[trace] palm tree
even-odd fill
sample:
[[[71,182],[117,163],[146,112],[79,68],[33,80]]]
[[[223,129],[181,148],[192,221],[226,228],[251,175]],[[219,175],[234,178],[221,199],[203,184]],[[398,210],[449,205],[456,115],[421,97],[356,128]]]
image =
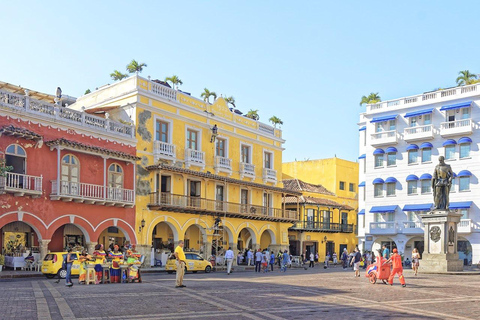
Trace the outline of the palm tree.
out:
[[[182,85],[183,83],[181,79],[176,75],[173,75],[173,76],[165,78],[165,82],[171,81],[172,85],[173,88],[178,90],[178,85]]]
[[[246,115],[246,117],[250,118],[254,120],[259,120],[258,110],[255,110],[251,109],[251,111],[250,109]]]
[[[361,107],[364,104],[370,104],[377,103],[381,101],[381,96],[380,98],[379,93],[373,93],[373,92],[369,94],[367,98],[367,96],[362,96],[360,104]]]
[[[275,129],[277,124],[282,125],[283,125],[283,121],[279,118],[275,116],[273,116],[268,120],[274,125]]]
[[[91,94],[91,90],[89,89],[87,89],[84,94],[85,95],[89,94],[90,92]]]
[[[132,59],[132,61],[126,66],[126,70],[130,73],[140,73],[142,72],[144,67],[147,67],[147,64],[143,63],[138,63],[136,60]]]
[[[212,91],[210,91],[206,88],[204,88],[204,92],[201,93],[201,97],[204,98],[204,101],[210,103],[209,100],[210,96],[213,96],[215,100],[217,97],[216,93]]]
[[[111,73],[110,76],[114,81],[121,80],[128,77],[128,75],[126,74],[124,74],[117,70],[113,70],[115,71]]]
[[[456,80],[457,85],[461,86],[463,85],[467,85],[471,84],[476,83],[477,75],[470,73],[469,70],[459,71],[459,75]]]
[[[235,100],[236,99],[232,96],[228,97],[226,97],[225,100],[227,103],[227,104],[231,104],[232,105],[234,109],[236,109]]]

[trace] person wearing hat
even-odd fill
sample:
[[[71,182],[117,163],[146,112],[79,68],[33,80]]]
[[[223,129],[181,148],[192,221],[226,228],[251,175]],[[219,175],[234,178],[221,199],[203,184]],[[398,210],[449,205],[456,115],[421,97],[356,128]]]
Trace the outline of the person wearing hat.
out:
[[[120,283],[121,281],[121,276],[120,263],[123,259],[123,254],[119,250],[119,246],[114,244],[113,251],[109,253],[109,256],[112,260],[112,265],[110,271],[111,283]]]
[[[382,264],[391,263],[393,267],[389,277],[388,282],[391,285],[393,285],[393,279],[396,274],[400,275],[399,276],[399,280],[403,287],[406,287],[405,278],[404,280],[402,262],[401,256],[398,253],[398,251],[395,247],[392,251],[392,254],[390,258]]]

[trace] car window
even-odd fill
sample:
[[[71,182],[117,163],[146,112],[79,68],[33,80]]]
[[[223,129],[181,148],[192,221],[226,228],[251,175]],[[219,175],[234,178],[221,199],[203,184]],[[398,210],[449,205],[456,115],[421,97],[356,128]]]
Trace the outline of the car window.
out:
[[[191,260],[195,258],[191,257],[194,255],[190,254],[186,254],[186,258],[187,260]]]
[[[54,260],[54,254],[47,254],[44,259],[44,261],[50,261]]]
[[[192,255],[194,260],[201,260],[204,259],[200,256],[196,254],[194,254]]]

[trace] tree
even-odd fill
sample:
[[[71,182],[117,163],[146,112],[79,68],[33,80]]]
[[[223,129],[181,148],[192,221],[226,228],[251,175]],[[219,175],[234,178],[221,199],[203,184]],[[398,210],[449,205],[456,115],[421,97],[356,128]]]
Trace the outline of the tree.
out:
[[[128,77],[128,75],[126,74],[124,74],[117,70],[113,70],[115,71],[110,74],[110,77],[115,81],[121,80]]]
[[[6,162],[5,158],[0,158],[0,176],[4,177],[5,175],[6,177],[6,173],[11,171],[13,170],[13,166],[6,166]]]
[[[91,94],[91,90],[89,89],[87,89],[84,94],[85,95],[89,94],[90,92]]]
[[[469,70],[459,71],[459,75],[456,80],[457,85],[461,86],[463,85],[467,85],[471,84],[476,83],[477,75],[470,73]]]
[[[258,110],[255,110],[251,109],[251,111],[250,109],[246,115],[246,117],[250,118],[254,120],[259,120]]]
[[[360,104],[361,107],[364,104],[370,104],[377,103],[381,101],[381,96],[380,98],[379,93],[373,93],[373,92],[369,94],[367,98],[367,96],[362,96]]]
[[[144,67],[148,67],[146,63],[138,63],[136,60],[132,59],[132,61],[126,66],[126,70],[130,73],[136,73],[136,72],[140,73],[142,72]]]
[[[206,88],[204,88],[204,92],[201,93],[201,97],[204,98],[204,101],[210,103],[209,100],[210,96],[213,96],[215,100],[217,97],[216,93],[212,91],[210,91]]]
[[[182,85],[183,83],[181,79],[178,76],[174,75],[170,77],[166,77],[165,80],[166,82],[170,81],[172,83],[172,87],[175,89],[178,89],[178,85]]]
[[[228,97],[226,97],[225,100],[227,103],[227,104],[231,104],[232,105],[234,109],[236,109],[235,100],[236,99],[232,96]]]
[[[268,120],[274,125],[275,129],[277,124],[282,125],[283,125],[283,121],[279,118],[275,116],[273,116]]]

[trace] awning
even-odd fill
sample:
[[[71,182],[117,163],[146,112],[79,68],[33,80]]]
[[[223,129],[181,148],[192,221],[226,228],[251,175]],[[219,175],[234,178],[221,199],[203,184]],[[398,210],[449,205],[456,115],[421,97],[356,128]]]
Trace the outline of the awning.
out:
[[[472,176],[472,173],[468,170],[463,170],[459,172],[457,176],[459,177],[463,177]]]
[[[409,144],[411,145],[408,145],[406,149],[407,151],[412,150],[417,150],[419,149],[418,145],[414,144]]]
[[[423,173],[420,177],[420,180],[430,180],[432,179],[432,175],[427,173],[424,174]]]
[[[388,147],[385,151],[385,153],[396,153],[399,151],[394,147]]]
[[[468,101],[464,102],[450,105],[447,105],[440,108],[440,111],[450,110],[467,107],[470,107],[472,103],[472,101]]]
[[[392,115],[390,116],[386,116],[374,118],[370,121],[371,123],[382,122],[388,121],[390,120],[394,120],[396,119],[398,115]]]
[[[374,155],[379,154],[384,154],[385,152],[383,149],[379,148],[377,148],[373,153]]]
[[[363,209],[359,211],[358,214],[359,215],[365,215],[365,210]]]
[[[447,139],[449,140],[446,140],[443,144],[444,147],[450,145],[456,145],[457,143],[456,141],[452,139]]]
[[[457,176],[457,175],[454,171],[453,173],[453,177],[456,178]]]
[[[450,202],[449,207],[449,209],[466,209],[471,207],[472,201],[467,201],[465,202]]]
[[[420,145],[420,149],[429,148],[433,148],[433,145],[429,142],[425,142]]]
[[[375,184],[383,184],[384,182],[384,180],[380,178],[375,178],[377,179],[374,179],[372,183]]]
[[[360,187],[365,187],[365,181],[363,181],[357,186]]]
[[[362,154],[362,155],[357,158],[359,159],[365,159],[366,158],[366,154]]]
[[[391,212],[395,212],[397,205],[393,205],[389,206],[373,206],[370,210],[371,213],[380,213]]]
[[[397,181],[397,179],[393,177],[388,177],[385,181],[385,183],[396,183]]]
[[[405,211],[429,211],[431,208],[433,204],[431,203],[427,203],[429,204],[413,204],[405,205],[402,210]]]
[[[404,117],[406,118],[411,117],[427,114],[429,114],[433,112],[434,108],[428,108],[430,109],[425,109],[408,113],[406,113]]]
[[[458,144],[467,143],[472,143],[472,140],[468,137],[463,137],[458,140]]]
[[[416,176],[417,175],[412,174],[408,176],[407,175],[406,181],[416,181],[420,179]]]
[[[359,131],[365,131],[366,130],[366,126],[361,126],[363,127],[359,128]]]

